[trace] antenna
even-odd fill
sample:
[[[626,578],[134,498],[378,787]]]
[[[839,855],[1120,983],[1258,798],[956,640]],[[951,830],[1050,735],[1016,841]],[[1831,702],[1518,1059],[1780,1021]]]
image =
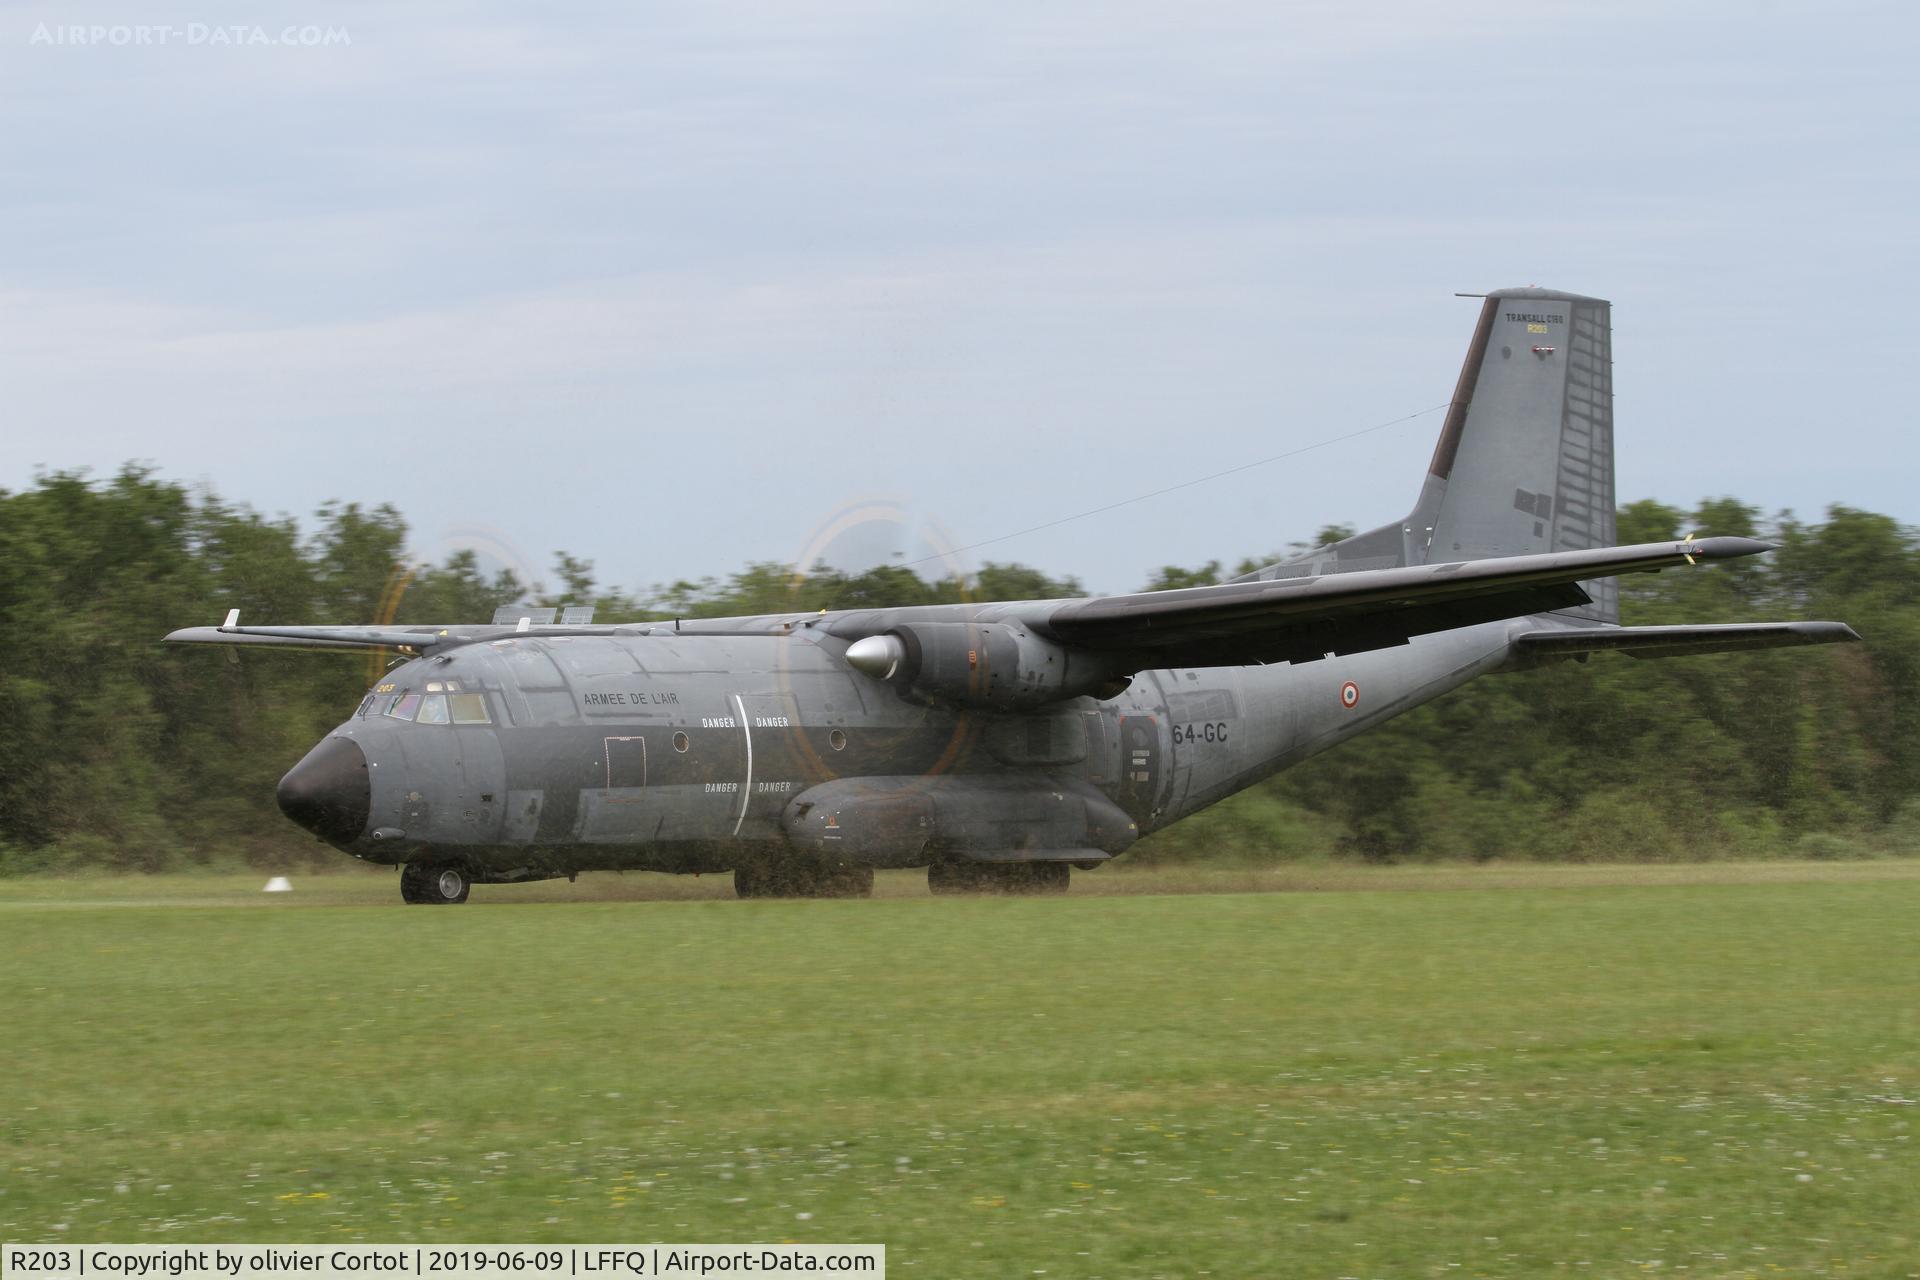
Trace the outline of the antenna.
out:
[[[500,626],[517,624],[526,620],[533,625],[545,626],[553,623],[557,610],[550,608],[538,608],[522,605],[508,605],[497,608],[493,617],[492,625]]]

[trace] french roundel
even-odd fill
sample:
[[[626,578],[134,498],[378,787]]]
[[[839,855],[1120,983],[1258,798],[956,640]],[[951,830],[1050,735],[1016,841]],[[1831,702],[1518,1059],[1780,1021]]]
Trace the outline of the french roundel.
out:
[[[1360,693],[1357,684],[1350,680],[1342,684],[1339,695],[1341,703],[1346,709],[1352,709],[1358,705]]]

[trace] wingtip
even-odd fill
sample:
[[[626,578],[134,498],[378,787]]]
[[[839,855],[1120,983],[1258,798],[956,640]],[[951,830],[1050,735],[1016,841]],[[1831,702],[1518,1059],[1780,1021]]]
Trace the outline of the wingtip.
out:
[[[1734,558],[1779,550],[1782,544],[1743,536],[1724,535],[1692,540],[1683,545],[1691,546],[1693,556],[1709,559]]]
[[[1863,639],[1851,625],[1842,622],[1821,620],[1823,621],[1801,621],[1788,624],[1793,633],[1801,637],[1808,643],[1818,644],[1835,643],[1860,643]]]

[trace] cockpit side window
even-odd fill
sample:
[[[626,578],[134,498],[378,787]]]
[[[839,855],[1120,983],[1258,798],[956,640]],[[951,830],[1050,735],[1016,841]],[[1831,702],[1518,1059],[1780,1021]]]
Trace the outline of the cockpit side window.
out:
[[[423,697],[419,694],[405,694],[397,697],[385,713],[388,717],[408,721],[414,720]]]
[[[426,724],[449,724],[449,718],[446,695],[439,693],[432,693],[425,696],[420,706],[417,723]]]
[[[365,718],[376,701],[376,695],[368,694],[363,699],[355,713],[355,718]]]
[[[489,724],[490,720],[484,694],[478,693],[459,693],[448,695],[447,699],[453,724]]]

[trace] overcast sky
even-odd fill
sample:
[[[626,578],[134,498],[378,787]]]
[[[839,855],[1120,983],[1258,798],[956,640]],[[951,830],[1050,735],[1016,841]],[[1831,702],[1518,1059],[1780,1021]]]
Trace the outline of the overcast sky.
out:
[[[1614,300],[1619,495],[1685,504],[1719,493],[1812,516],[1839,501],[1920,522],[1920,424],[1903,386],[1917,346],[1920,7],[1909,4],[1452,3],[903,5],[897,4],[249,5],[74,2],[0,6],[0,488],[30,484],[37,469],[112,469],[133,458],[261,509],[306,517],[327,498],[398,505],[425,557],[465,544],[542,569],[564,547],[628,587],[805,555],[837,526],[842,560],[923,554],[930,539],[970,544],[1428,409],[1448,397],[1479,304],[1452,294],[1533,282]],[[1382,524],[1410,507],[1440,422],[1431,413],[1365,437],[963,554],[1076,574],[1096,591],[1136,588],[1158,564],[1239,559],[1340,522]],[[121,46],[67,27],[168,24]],[[226,23],[258,24],[271,45],[217,38]],[[290,24],[337,28],[347,39],[308,45]]]

